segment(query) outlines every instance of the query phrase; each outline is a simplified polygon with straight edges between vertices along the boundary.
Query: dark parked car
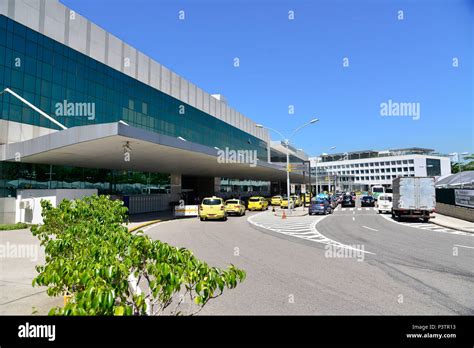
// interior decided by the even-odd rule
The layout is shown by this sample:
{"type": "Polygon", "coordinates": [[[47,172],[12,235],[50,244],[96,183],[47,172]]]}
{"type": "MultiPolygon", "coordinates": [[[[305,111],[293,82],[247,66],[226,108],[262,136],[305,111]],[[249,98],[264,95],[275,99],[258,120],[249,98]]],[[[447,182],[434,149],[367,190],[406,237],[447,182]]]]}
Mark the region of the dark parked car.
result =
{"type": "Polygon", "coordinates": [[[309,209],[309,215],[318,214],[328,214],[332,213],[332,209],[329,200],[325,199],[312,198],[310,206],[309,209]]]}
{"type": "Polygon", "coordinates": [[[355,207],[355,201],[351,195],[344,195],[342,200],[341,205],[343,207],[355,207]]]}
{"type": "Polygon", "coordinates": [[[375,201],[374,197],[366,195],[362,197],[361,196],[360,202],[362,207],[367,207],[367,206],[371,207],[375,207],[375,201]]]}

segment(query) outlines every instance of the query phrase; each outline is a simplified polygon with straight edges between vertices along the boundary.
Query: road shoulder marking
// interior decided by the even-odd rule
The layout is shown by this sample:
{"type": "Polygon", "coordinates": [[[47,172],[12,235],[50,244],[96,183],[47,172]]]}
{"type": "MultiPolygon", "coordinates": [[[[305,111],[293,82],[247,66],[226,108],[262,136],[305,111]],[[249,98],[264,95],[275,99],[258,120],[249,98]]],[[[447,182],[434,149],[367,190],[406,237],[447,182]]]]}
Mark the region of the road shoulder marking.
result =
{"type": "Polygon", "coordinates": [[[470,246],[466,246],[457,244],[454,244],[454,246],[462,247],[465,248],[474,249],[474,247],[470,246]]]}

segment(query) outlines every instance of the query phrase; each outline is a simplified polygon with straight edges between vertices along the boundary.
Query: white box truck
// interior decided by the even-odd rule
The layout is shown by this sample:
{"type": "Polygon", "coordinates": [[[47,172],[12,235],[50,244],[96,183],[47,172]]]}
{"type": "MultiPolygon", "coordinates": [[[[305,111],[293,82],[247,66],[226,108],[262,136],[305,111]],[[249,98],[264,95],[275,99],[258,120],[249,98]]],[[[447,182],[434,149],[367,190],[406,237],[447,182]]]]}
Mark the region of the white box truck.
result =
{"type": "Polygon", "coordinates": [[[434,178],[430,177],[397,177],[392,182],[393,196],[392,217],[400,220],[403,218],[418,219],[422,218],[424,222],[428,222],[431,217],[431,214],[435,211],[436,201],[434,181],[434,178]]]}

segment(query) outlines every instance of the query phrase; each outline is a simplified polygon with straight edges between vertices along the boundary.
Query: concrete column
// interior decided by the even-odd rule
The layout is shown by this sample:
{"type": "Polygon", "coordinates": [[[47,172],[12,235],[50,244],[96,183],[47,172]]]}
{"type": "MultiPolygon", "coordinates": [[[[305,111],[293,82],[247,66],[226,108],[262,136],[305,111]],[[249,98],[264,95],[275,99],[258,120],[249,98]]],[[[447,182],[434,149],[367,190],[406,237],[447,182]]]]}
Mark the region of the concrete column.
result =
{"type": "Polygon", "coordinates": [[[220,177],[215,177],[214,180],[214,192],[217,196],[220,193],[221,179],[220,177]]]}
{"type": "Polygon", "coordinates": [[[172,198],[172,200],[178,200],[181,196],[181,192],[182,187],[181,183],[182,177],[181,179],[181,174],[171,174],[170,177],[170,186],[172,198]]]}

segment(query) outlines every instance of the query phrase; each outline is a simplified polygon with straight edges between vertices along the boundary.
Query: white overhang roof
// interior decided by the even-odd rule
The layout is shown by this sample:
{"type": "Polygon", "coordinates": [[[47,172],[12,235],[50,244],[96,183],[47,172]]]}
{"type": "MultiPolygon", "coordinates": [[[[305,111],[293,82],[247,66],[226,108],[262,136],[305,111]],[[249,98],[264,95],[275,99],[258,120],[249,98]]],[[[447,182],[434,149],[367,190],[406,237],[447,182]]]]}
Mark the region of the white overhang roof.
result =
{"type": "MultiPolygon", "coordinates": [[[[218,149],[134,127],[119,122],[111,123],[75,127],[45,135],[22,142],[0,145],[0,160],[7,161],[15,161],[16,154],[21,154],[21,162],[30,163],[62,165],[91,168],[102,168],[124,170],[157,172],[189,175],[222,177],[271,181],[286,181],[286,171],[281,166],[263,161],[257,161],[257,165],[252,168],[249,164],[237,163],[218,163],[218,149]],[[129,142],[131,149],[129,162],[124,160],[124,145],[129,142]]],[[[295,183],[303,183],[303,175],[296,173],[291,173],[291,181],[295,183]]]]}

